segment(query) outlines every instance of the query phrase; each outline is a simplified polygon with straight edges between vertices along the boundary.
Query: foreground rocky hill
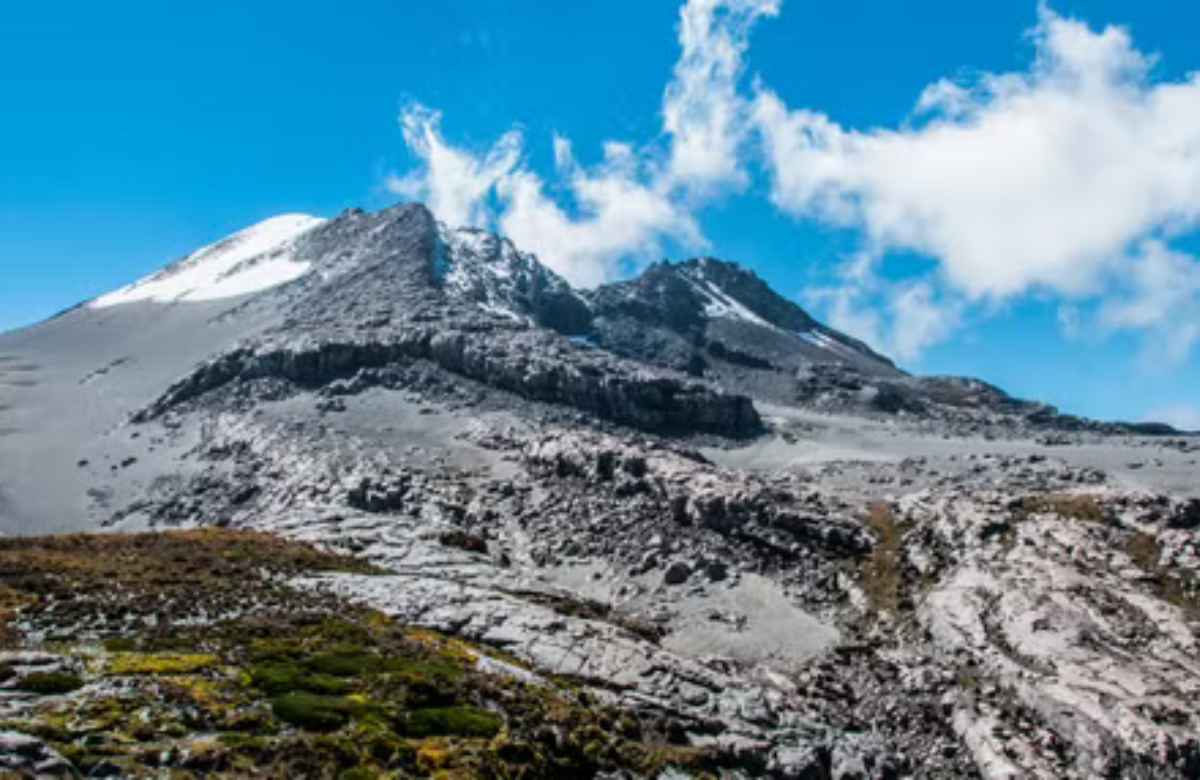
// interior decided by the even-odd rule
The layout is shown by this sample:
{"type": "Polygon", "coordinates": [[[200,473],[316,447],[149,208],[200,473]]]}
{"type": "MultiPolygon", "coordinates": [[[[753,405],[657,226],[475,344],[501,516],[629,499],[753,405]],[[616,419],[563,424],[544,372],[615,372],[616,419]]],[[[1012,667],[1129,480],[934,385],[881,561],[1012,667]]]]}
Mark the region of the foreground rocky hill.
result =
{"type": "Polygon", "coordinates": [[[658,773],[670,765],[708,774],[719,770],[722,758],[714,752],[686,747],[675,722],[664,718],[643,719],[635,712],[597,700],[571,681],[540,676],[518,661],[488,648],[395,622],[382,614],[291,585],[295,578],[336,571],[373,576],[379,571],[358,561],[258,533],[208,530],[147,535],[32,538],[0,542],[0,570],[7,601],[0,628],[0,765],[19,776],[68,777],[351,776],[587,776],[602,772],[658,773]]]}
{"type": "Polygon", "coordinates": [[[272,220],[173,264],[158,274],[30,329],[0,336],[0,527],[10,535],[72,530],[227,529],[162,535],[4,541],[11,666],[10,752],[64,771],[151,771],[150,754],[172,756],[162,767],[203,773],[390,776],[439,772],[468,777],[1200,777],[1200,465],[1200,441],[1168,430],[1077,420],[970,379],[910,377],[865,345],[825,327],[739,266],[710,259],[653,266],[636,280],[579,292],[503,238],[445,229],[417,204],[376,213],[272,220]],[[134,702],[188,677],[234,712],[258,712],[254,723],[153,708],[144,751],[117,704],[108,720],[92,713],[126,665],[134,702]],[[79,678],[73,692],[22,691],[38,664],[79,678]],[[434,664],[454,680],[447,693],[406,682],[411,664],[434,664]],[[97,567],[80,559],[136,551],[146,565],[97,567]],[[239,594],[213,584],[209,570],[228,573],[239,594]],[[344,620],[334,641],[322,627],[332,614],[344,620]],[[284,635],[300,642],[256,655],[284,635]]]}

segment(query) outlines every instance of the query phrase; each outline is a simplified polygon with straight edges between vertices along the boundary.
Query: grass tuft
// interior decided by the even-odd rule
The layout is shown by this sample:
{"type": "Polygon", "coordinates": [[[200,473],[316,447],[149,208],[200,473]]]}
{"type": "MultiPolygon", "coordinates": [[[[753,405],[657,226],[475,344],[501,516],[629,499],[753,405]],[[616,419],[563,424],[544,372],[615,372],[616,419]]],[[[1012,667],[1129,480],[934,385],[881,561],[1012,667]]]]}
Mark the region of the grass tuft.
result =
{"type": "Polygon", "coordinates": [[[903,579],[903,547],[905,528],[897,518],[891,505],[884,502],[870,503],[864,523],[876,533],[878,540],[869,557],[859,568],[859,583],[866,597],[871,610],[875,614],[887,613],[895,615],[899,612],[903,579]]]}

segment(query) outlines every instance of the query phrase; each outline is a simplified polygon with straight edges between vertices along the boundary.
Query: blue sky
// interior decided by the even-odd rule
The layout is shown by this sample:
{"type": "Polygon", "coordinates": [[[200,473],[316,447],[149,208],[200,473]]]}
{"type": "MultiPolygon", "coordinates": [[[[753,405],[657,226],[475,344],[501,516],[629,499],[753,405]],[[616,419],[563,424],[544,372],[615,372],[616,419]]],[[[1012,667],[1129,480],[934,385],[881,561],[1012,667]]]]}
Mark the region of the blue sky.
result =
{"type": "Polygon", "coordinates": [[[691,0],[703,22],[697,61],[681,71],[680,1],[612,0],[602,4],[455,0],[330,4],[218,1],[195,6],[146,2],[22,4],[6,9],[0,42],[0,329],[21,326],[138,277],[204,243],[281,211],[333,215],[347,206],[382,207],[405,195],[440,196],[447,212],[503,227],[559,259],[559,270],[591,283],[656,257],[706,253],[740,261],[835,324],[869,335],[917,372],[970,374],[1090,416],[1134,418],[1168,410],[1181,418],[1200,405],[1200,346],[1178,332],[1199,327],[1200,283],[1193,226],[1200,210],[1191,117],[1200,117],[1187,78],[1200,64],[1193,40],[1200,10],[1167,0],[1060,2],[1041,12],[1035,2],[972,4],[930,0],[815,3],[798,0],[691,0]],[[421,137],[474,168],[488,190],[477,203],[452,194],[463,183],[431,163],[421,137]],[[1050,166],[1003,129],[1018,124],[1060,141],[1050,166]],[[745,43],[727,85],[705,56],[728,41],[745,43]],[[664,90],[699,74],[698,89],[677,92],[681,128],[664,125],[664,90]],[[942,80],[958,85],[916,114],[918,99],[942,80]],[[486,156],[508,150],[515,156],[486,171],[486,156]],[[569,139],[572,156],[555,160],[555,139],[569,139]],[[714,118],[727,108],[733,118],[713,136],[714,118]],[[1126,38],[1103,33],[1109,23],[1126,26],[1126,38]],[[681,152],[687,134],[699,140],[690,157],[681,152]],[[613,203],[637,204],[641,216],[621,212],[613,203]],[[1110,125],[1124,131],[1100,134],[1085,128],[1110,125]],[[397,118],[408,111],[408,139],[397,118]]]}

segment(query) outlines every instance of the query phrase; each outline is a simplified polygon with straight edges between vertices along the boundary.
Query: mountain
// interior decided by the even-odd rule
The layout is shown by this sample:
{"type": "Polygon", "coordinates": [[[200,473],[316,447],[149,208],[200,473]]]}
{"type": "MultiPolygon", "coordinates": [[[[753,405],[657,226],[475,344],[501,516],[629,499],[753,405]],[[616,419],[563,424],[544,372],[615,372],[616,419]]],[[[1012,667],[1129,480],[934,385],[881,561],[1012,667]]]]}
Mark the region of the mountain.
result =
{"type": "Polygon", "coordinates": [[[1200,481],[1200,441],[1169,430],[1075,419],[972,378],[911,376],[867,345],[824,325],[742,266],[709,257],[649,266],[636,278],[581,291],[503,237],[440,225],[421,204],[402,204],[373,214],[353,209],[329,220],[291,214],[265,221],[43,323],[0,336],[0,531],[0,591],[6,594],[0,617],[0,769],[96,773],[266,771],[272,756],[299,755],[286,771],[584,777],[1196,777],[1200,771],[1200,481]],[[75,530],[89,537],[23,538],[75,530]]]}

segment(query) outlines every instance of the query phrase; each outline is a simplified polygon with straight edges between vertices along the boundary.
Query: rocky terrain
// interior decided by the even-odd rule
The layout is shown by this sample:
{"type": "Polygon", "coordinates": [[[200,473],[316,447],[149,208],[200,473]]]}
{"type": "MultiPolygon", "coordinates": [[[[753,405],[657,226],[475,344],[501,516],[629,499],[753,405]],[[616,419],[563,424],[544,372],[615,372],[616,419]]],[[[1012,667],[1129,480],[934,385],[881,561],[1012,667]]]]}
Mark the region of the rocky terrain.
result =
{"type": "MultiPolygon", "coordinates": [[[[441,226],[418,204],[372,213],[272,220],[186,258],[144,281],[0,340],[0,529],[11,535],[87,530],[130,532],[219,527],[168,553],[195,577],[217,565],[213,544],[260,562],[242,599],[117,567],[99,576],[57,549],[55,539],[6,540],[9,668],[3,745],[14,771],[148,773],[169,768],[199,773],[357,776],[922,778],[1200,778],[1200,440],[1163,427],[1082,421],[972,379],[911,377],[863,344],[826,327],[740,266],[713,259],[654,265],[633,280],[579,292],[503,238],[441,226]],[[237,713],[259,712],[259,721],[180,719],[179,709],[150,708],[174,729],[131,733],[127,712],[96,716],[123,661],[135,702],[197,674],[237,713]],[[389,675],[454,651],[455,683],[433,706],[389,675]],[[328,655],[349,651],[320,628],[331,614],[360,626],[343,629],[368,666],[313,683],[328,655]],[[262,657],[256,678],[246,620],[267,640],[299,631],[302,645],[262,657]],[[36,667],[76,675],[80,688],[48,694],[21,689],[36,667]],[[57,571],[84,571],[64,593],[57,571]],[[43,579],[20,579],[34,559],[43,579]],[[290,755],[320,755],[304,770],[290,755]]],[[[91,536],[85,545],[180,536],[91,536]]]]}

